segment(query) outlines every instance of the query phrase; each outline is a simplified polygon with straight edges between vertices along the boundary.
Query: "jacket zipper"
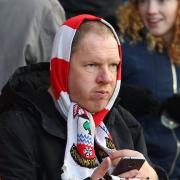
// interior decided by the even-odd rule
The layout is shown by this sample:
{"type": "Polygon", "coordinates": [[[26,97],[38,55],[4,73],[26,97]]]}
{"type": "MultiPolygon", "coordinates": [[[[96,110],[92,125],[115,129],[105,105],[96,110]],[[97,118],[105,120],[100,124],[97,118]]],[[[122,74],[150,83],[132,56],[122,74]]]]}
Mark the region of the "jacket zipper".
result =
{"type": "MultiPolygon", "coordinates": [[[[176,134],[175,129],[171,129],[172,133],[173,136],[176,143],[176,148],[177,146],[176,151],[176,153],[171,165],[171,167],[168,173],[169,176],[172,174],[175,168],[176,163],[180,153],[180,143],[179,139],[178,139],[176,134]]],[[[172,73],[173,83],[173,92],[174,94],[177,93],[177,78],[176,69],[174,64],[171,64],[172,73]]]]}
{"type": "Polygon", "coordinates": [[[171,167],[168,173],[169,176],[172,174],[175,168],[176,163],[180,153],[180,141],[178,139],[174,129],[171,129],[172,133],[173,136],[176,142],[176,148],[177,146],[176,151],[176,153],[171,165],[171,167]]]}

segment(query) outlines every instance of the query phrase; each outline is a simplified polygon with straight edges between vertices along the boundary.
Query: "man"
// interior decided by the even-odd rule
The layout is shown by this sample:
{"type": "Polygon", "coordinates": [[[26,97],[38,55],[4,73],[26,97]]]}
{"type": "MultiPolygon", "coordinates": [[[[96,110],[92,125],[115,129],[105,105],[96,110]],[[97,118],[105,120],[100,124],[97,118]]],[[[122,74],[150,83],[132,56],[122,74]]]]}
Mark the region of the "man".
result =
{"type": "Polygon", "coordinates": [[[0,49],[0,94],[3,86],[8,79],[10,75],[14,72],[17,67],[40,62],[42,61],[45,62],[49,61],[51,54],[51,50],[54,37],[56,32],[58,28],[62,23],[65,19],[65,15],[64,11],[62,7],[57,0],[0,0],[0,49]]]}
{"type": "MultiPolygon", "coordinates": [[[[146,150],[141,128],[135,119],[115,101],[119,91],[120,85],[121,57],[121,53],[119,41],[115,32],[111,26],[105,21],[100,18],[89,15],[81,15],[67,20],[60,28],[55,37],[50,67],[50,78],[51,84],[49,88],[48,70],[50,65],[43,63],[29,66],[19,69],[5,86],[0,97],[0,176],[5,179],[23,179],[42,180],[49,179],[53,180],[64,179],[75,179],[79,180],[88,178],[95,180],[111,175],[110,169],[114,168],[122,157],[127,156],[147,157],[146,150]]],[[[149,178],[155,180],[167,178],[161,169],[154,170],[147,160],[140,170],[133,170],[120,174],[119,177],[124,177],[149,178]]]]}

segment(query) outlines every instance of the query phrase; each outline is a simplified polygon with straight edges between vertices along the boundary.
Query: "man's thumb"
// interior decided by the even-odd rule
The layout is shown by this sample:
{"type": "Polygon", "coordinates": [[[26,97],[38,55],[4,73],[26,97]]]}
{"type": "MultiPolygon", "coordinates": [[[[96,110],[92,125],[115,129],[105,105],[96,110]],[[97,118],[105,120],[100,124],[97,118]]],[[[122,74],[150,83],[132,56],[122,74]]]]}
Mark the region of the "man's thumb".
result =
{"type": "Polygon", "coordinates": [[[91,177],[91,180],[98,180],[96,179],[101,178],[105,175],[109,168],[111,163],[111,161],[109,157],[105,158],[103,162],[96,168],[91,177]]]}

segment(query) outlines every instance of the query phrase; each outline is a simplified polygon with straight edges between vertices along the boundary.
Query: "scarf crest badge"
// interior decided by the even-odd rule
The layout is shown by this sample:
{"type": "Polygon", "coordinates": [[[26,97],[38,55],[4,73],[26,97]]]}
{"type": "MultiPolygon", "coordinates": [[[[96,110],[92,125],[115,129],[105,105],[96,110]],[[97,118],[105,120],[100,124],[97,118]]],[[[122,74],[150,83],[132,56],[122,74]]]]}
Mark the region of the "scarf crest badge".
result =
{"type": "Polygon", "coordinates": [[[81,108],[76,104],[75,104],[73,108],[73,115],[78,128],[77,139],[77,144],[73,144],[70,151],[72,157],[79,165],[84,167],[93,168],[97,166],[97,164],[95,152],[93,144],[94,144],[94,140],[92,136],[92,131],[90,122],[87,111],[86,111],[81,108]]]}
{"type": "Polygon", "coordinates": [[[111,29],[117,41],[119,49],[120,60],[121,58],[121,52],[120,43],[116,33],[110,24],[104,20],[98,17],[91,15],[84,14],[82,15],[76,16],[64,22],[64,23],[59,29],[55,36],[51,59],[50,68],[50,78],[54,96],[55,96],[60,112],[66,118],[67,122],[67,142],[65,152],[64,163],[62,168],[63,172],[60,177],[64,180],[79,180],[84,179],[91,176],[91,175],[100,162],[98,161],[99,157],[102,159],[111,153],[112,149],[116,149],[112,141],[112,138],[108,130],[103,122],[103,120],[112,107],[118,94],[120,88],[121,76],[121,65],[118,66],[117,80],[115,89],[113,94],[106,107],[101,111],[92,115],[91,113],[82,108],[76,103],[71,101],[68,92],[67,84],[68,82],[68,73],[71,51],[71,47],[74,36],[79,27],[85,20],[94,21],[100,21],[111,29]]]}

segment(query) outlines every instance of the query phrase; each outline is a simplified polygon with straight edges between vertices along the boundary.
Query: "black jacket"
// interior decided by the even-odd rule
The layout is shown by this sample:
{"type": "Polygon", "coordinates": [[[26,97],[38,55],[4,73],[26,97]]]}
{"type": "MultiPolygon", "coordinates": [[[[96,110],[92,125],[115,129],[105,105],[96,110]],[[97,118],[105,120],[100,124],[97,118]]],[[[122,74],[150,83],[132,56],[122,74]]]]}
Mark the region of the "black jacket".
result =
{"type": "MultiPolygon", "coordinates": [[[[28,66],[17,70],[3,89],[0,99],[0,176],[6,180],[60,180],[61,172],[61,168],[63,164],[64,153],[66,144],[66,134],[67,130],[66,123],[55,107],[53,100],[47,91],[49,84],[49,63],[40,63],[40,64],[28,66]]],[[[143,153],[147,157],[146,147],[144,141],[142,129],[138,122],[124,109],[116,101],[116,103],[104,121],[112,136],[117,149],[122,149],[126,148],[130,149],[134,149],[143,153]]],[[[159,170],[162,174],[160,179],[166,179],[163,172],[159,170]]]]}

